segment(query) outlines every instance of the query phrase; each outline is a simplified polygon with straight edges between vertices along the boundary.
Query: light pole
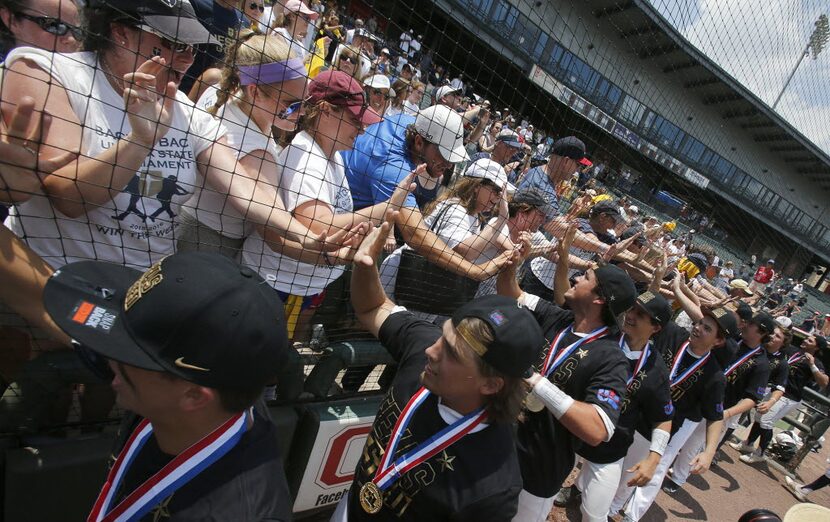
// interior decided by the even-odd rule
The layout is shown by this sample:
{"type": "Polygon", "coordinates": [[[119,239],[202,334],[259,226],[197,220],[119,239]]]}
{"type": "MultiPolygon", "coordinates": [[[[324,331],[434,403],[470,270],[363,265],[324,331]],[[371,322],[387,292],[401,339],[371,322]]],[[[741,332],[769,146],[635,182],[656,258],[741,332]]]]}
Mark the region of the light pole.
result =
{"type": "Polygon", "coordinates": [[[822,14],[815,23],[815,28],[811,35],[809,40],[804,50],[801,54],[794,68],[787,79],[780,93],[771,107],[775,108],[781,99],[785,91],[803,60],[812,50],[812,56],[814,60],[817,58],[830,38],[830,24],[826,14],[822,14]]]}

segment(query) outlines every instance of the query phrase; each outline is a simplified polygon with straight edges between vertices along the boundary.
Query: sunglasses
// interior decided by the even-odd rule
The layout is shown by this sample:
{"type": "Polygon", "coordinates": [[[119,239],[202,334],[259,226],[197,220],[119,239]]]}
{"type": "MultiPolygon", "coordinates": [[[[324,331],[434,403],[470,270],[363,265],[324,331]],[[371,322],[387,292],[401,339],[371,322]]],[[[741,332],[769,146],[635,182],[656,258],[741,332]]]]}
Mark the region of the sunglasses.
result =
{"type": "Polygon", "coordinates": [[[287,106],[287,107],[283,110],[277,114],[278,118],[285,119],[291,115],[299,111],[302,106],[303,101],[297,101],[287,106]]]}
{"type": "Polygon", "coordinates": [[[80,28],[62,21],[60,19],[46,16],[36,16],[21,12],[15,14],[16,17],[25,19],[35,23],[43,30],[48,33],[58,36],[64,36],[69,32],[76,40],[80,40],[82,36],[82,32],[80,28]]]}
{"type": "Polygon", "coordinates": [[[163,34],[149,26],[145,25],[142,25],[137,28],[144,32],[153,34],[159,37],[161,41],[161,45],[165,48],[178,54],[185,53],[193,54],[193,45],[170,39],[163,34]]]}
{"type": "Polygon", "coordinates": [[[249,9],[253,10],[257,10],[257,8],[260,12],[264,12],[264,5],[255,3],[251,3],[250,5],[249,3],[249,9]]]}
{"type": "Polygon", "coordinates": [[[357,57],[341,56],[340,59],[342,61],[346,61],[355,65],[357,65],[358,61],[357,57]]]}

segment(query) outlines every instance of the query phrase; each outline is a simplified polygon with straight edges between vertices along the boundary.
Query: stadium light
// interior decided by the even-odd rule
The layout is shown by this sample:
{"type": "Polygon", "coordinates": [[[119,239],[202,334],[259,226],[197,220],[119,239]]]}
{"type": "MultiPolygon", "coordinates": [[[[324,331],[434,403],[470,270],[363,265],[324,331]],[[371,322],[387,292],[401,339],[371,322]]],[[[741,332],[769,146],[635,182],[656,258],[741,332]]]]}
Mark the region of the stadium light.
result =
{"type": "Polygon", "coordinates": [[[787,79],[780,93],[771,107],[776,108],[791,80],[804,58],[811,54],[815,61],[830,39],[830,22],[826,14],[821,14],[815,23],[815,27],[804,50],[800,55],[798,60],[794,68],[787,79]]]}

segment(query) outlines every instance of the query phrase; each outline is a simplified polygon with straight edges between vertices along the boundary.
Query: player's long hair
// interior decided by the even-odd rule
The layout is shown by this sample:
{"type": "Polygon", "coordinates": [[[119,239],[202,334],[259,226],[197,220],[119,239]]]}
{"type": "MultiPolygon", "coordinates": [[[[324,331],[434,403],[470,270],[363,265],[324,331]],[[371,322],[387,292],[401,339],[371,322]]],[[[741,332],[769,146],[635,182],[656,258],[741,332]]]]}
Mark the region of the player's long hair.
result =
{"type": "MultiPolygon", "coordinates": [[[[496,369],[479,356],[475,355],[472,349],[465,346],[467,352],[472,355],[482,376],[486,378],[500,377],[504,383],[501,389],[495,394],[487,397],[485,404],[488,415],[488,422],[509,423],[516,421],[521,411],[523,401],[527,393],[527,389],[522,379],[505,375],[496,369]]],[[[481,342],[484,346],[488,346],[493,342],[494,338],[489,326],[482,320],[474,317],[470,317],[462,320],[455,328],[462,334],[457,337],[457,343],[465,343],[464,338],[476,339],[481,342]]]]}

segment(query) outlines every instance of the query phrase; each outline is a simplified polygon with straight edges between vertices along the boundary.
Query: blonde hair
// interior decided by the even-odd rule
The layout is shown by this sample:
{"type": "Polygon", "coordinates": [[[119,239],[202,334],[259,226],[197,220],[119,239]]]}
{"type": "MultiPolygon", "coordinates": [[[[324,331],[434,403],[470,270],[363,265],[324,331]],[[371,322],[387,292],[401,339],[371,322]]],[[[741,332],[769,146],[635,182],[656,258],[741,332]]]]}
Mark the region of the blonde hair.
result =
{"type": "Polygon", "coordinates": [[[486,397],[485,404],[489,422],[509,423],[513,422],[518,418],[524,399],[527,394],[527,389],[522,379],[505,375],[487,362],[480,356],[471,357],[477,350],[469,346],[468,339],[480,345],[479,349],[485,349],[493,343],[494,337],[490,327],[481,319],[474,317],[468,317],[461,320],[456,327],[458,334],[456,344],[463,343],[465,350],[458,350],[456,357],[462,360],[472,357],[482,377],[487,378],[499,378],[503,379],[503,385],[497,393],[486,397]]]}
{"type": "Polygon", "coordinates": [[[455,181],[452,186],[427,206],[424,213],[426,215],[431,214],[440,203],[449,199],[457,199],[459,204],[463,207],[470,216],[475,212],[477,191],[482,184],[483,179],[463,176],[455,181]]]}
{"type": "MultiPolygon", "coordinates": [[[[209,108],[208,112],[215,115],[221,107],[225,105],[232,96],[236,96],[242,102],[250,105],[253,101],[247,100],[244,92],[239,92],[241,87],[238,67],[256,65],[284,61],[295,56],[283,36],[275,35],[266,35],[245,28],[240,33],[237,43],[227,51],[216,101],[213,107],[209,108]]],[[[256,84],[258,88],[271,94],[265,84],[256,84]]]]}

